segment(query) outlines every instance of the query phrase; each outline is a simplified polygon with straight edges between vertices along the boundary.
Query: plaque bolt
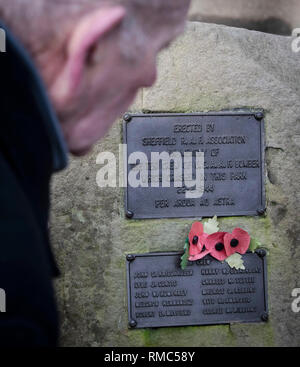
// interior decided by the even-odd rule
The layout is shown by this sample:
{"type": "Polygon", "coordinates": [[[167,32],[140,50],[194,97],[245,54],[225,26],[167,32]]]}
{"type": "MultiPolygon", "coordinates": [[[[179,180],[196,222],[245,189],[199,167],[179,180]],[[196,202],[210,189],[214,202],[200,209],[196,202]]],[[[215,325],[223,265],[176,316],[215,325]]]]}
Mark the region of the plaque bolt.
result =
{"type": "Polygon", "coordinates": [[[137,322],[136,321],[132,319],[131,321],[130,319],[129,325],[131,328],[135,328],[137,326],[137,322]]]}
{"type": "Polygon", "coordinates": [[[263,215],[265,214],[265,210],[263,209],[258,209],[257,211],[258,215],[262,216],[263,215]]]}
{"type": "Polygon", "coordinates": [[[126,260],[130,262],[135,260],[135,256],[131,254],[130,254],[128,255],[127,255],[126,259],[128,259],[126,260]]]}
{"type": "Polygon", "coordinates": [[[268,318],[268,313],[264,312],[261,314],[261,320],[265,322],[267,322],[269,317],[268,318]]]}
{"type": "Polygon", "coordinates": [[[134,215],[135,214],[131,211],[129,209],[126,213],[126,217],[129,219],[132,219],[134,215]]]}
{"type": "Polygon", "coordinates": [[[259,112],[255,113],[255,118],[260,121],[261,120],[265,117],[264,116],[263,112],[259,112]]]}
{"type": "Polygon", "coordinates": [[[123,119],[127,122],[131,121],[132,118],[130,114],[125,114],[123,117],[123,119]]]}
{"type": "Polygon", "coordinates": [[[266,256],[266,251],[263,249],[258,249],[256,252],[258,256],[262,258],[266,256]]]}

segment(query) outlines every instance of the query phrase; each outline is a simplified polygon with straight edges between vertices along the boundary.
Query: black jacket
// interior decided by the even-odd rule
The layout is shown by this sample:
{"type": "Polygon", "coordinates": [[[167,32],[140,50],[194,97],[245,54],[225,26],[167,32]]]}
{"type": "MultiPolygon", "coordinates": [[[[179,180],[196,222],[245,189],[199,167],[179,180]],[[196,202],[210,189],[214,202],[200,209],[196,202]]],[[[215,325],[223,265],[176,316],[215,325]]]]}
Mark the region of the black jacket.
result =
{"type": "MultiPolygon", "coordinates": [[[[50,248],[48,232],[49,192],[49,184],[52,173],[64,168],[67,163],[66,149],[59,126],[46,94],[45,89],[30,58],[22,47],[6,29],[6,52],[0,54],[0,232],[0,287],[6,292],[6,312],[0,313],[0,346],[53,346],[57,344],[58,334],[58,319],[52,283],[52,277],[58,273],[50,248]]],[[[5,28],[0,22],[0,28],[5,28]]]]}

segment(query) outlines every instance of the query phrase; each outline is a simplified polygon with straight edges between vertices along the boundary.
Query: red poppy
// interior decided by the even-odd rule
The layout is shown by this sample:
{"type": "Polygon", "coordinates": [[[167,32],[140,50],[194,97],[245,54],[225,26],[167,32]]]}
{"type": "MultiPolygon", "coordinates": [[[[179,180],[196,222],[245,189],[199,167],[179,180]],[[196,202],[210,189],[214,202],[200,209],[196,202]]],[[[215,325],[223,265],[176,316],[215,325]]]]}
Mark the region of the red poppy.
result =
{"type": "Polygon", "coordinates": [[[216,232],[214,233],[209,235],[206,240],[206,247],[209,253],[215,258],[220,261],[221,261],[225,260],[228,256],[225,251],[224,238],[226,232],[216,232]]]}
{"type": "MultiPolygon", "coordinates": [[[[192,257],[196,256],[200,254],[203,246],[201,242],[201,237],[203,234],[203,226],[201,222],[194,222],[192,225],[191,229],[188,236],[189,240],[189,255],[192,257]]],[[[194,257],[193,260],[195,260],[194,257]]]]}
{"type": "Polygon", "coordinates": [[[240,228],[235,228],[232,233],[227,233],[224,237],[224,244],[227,255],[228,256],[229,256],[237,252],[241,254],[245,254],[249,247],[250,243],[250,237],[248,233],[242,229],[240,228]]]}
{"type": "MultiPolygon", "coordinates": [[[[189,260],[192,261],[198,260],[202,258],[208,254],[210,252],[208,251],[205,245],[208,234],[204,233],[199,237],[199,244],[201,244],[197,246],[198,253],[193,249],[195,252],[194,256],[193,254],[192,256],[190,251],[190,255],[189,260]],[[201,247],[201,251],[200,249],[201,247]]],[[[191,246],[190,247],[191,249],[191,246]]]]}

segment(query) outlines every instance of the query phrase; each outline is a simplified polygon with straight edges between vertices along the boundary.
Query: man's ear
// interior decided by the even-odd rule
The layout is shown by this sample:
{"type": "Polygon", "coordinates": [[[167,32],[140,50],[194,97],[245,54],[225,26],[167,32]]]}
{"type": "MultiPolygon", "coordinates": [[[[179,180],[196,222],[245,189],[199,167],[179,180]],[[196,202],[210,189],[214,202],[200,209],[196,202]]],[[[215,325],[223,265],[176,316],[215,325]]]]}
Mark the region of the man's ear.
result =
{"type": "Polygon", "coordinates": [[[125,7],[119,6],[115,6],[97,10],[83,16],[76,24],[67,42],[66,49],[66,59],[62,71],[57,77],[51,89],[51,94],[58,104],[66,102],[76,91],[83,77],[84,72],[89,53],[97,44],[99,40],[117,27],[124,17],[126,13],[125,7]]]}

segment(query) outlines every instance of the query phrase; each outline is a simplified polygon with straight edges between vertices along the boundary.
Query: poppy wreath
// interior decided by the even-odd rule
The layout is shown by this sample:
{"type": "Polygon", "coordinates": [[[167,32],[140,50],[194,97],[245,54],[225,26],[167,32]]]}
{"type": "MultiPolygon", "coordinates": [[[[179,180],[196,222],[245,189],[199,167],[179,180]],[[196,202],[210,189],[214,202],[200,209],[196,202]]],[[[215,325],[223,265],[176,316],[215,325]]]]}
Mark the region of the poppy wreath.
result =
{"type": "Polygon", "coordinates": [[[189,246],[188,259],[190,261],[195,261],[200,259],[209,254],[216,259],[220,261],[223,261],[233,254],[238,253],[242,255],[246,253],[249,247],[251,239],[249,233],[240,228],[235,228],[232,233],[224,232],[217,232],[210,234],[204,233],[202,222],[194,222],[189,233],[187,241],[189,246]]]}

